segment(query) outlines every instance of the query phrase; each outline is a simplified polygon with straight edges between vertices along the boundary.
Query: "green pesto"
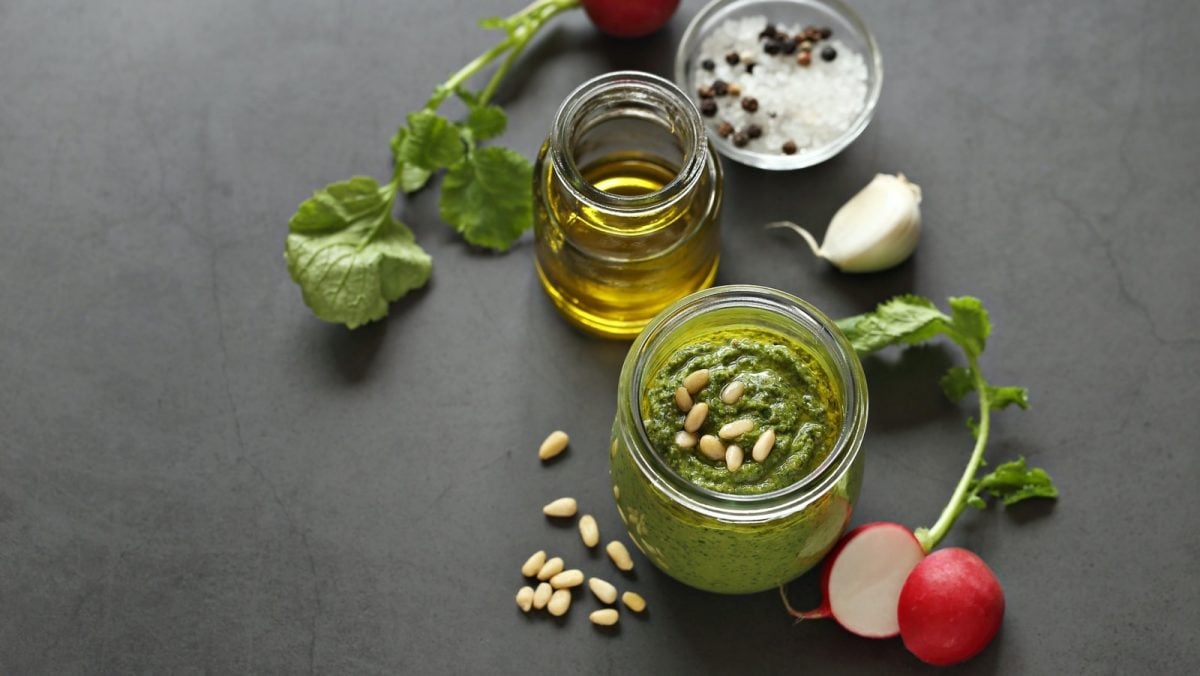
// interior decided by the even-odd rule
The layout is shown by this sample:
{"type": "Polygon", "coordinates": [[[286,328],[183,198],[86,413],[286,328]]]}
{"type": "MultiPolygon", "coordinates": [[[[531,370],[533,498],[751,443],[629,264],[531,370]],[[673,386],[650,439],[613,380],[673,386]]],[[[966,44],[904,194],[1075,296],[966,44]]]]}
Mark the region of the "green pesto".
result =
{"type": "Polygon", "coordinates": [[[827,374],[815,357],[803,347],[778,335],[747,329],[709,333],[677,350],[650,380],[641,400],[643,424],[653,448],[675,472],[698,486],[722,493],[748,495],[767,493],[796,483],[817,468],[834,446],[842,425],[842,407],[827,374]],[[693,397],[695,402],[707,402],[710,411],[697,435],[716,434],[723,424],[748,417],[756,423],[753,430],[727,443],[737,443],[745,452],[745,463],[736,471],[730,472],[723,461],[711,461],[694,449],[682,449],[675,444],[675,435],[682,429],[685,416],[676,405],[675,392],[689,372],[707,368],[711,381],[693,397]],[[771,454],[761,463],[752,460],[750,452],[759,436],[772,427],[777,437],[771,454]],[[719,396],[723,388],[735,379],[745,384],[745,392],[733,405],[725,404],[719,396]]]}

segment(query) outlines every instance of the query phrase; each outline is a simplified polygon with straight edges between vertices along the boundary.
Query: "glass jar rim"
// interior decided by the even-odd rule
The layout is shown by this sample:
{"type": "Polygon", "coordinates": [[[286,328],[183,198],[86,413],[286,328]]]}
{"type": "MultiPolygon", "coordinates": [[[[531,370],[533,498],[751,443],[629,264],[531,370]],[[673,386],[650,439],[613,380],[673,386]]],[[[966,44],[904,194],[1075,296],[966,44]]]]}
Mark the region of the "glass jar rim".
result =
{"type": "Polygon", "coordinates": [[[556,112],[552,125],[550,150],[553,164],[574,198],[620,211],[636,211],[652,206],[658,207],[684,197],[688,189],[698,181],[705,167],[708,139],[698,110],[689,98],[673,83],[661,77],[642,71],[625,70],[612,72],[595,77],[581,84],[566,97],[556,112]],[[588,103],[611,91],[624,87],[643,97],[656,97],[659,103],[672,105],[682,113],[688,142],[681,146],[682,159],[679,171],[666,185],[654,192],[637,195],[622,195],[601,190],[585,179],[575,161],[572,149],[576,127],[588,103]]]}
{"type": "Polygon", "coordinates": [[[629,415],[629,424],[624,426],[626,433],[635,436],[626,443],[641,473],[672,499],[694,511],[727,521],[750,522],[780,517],[801,510],[828,492],[849,470],[859,454],[866,426],[868,403],[865,378],[860,361],[848,340],[832,320],[810,303],[779,290],[757,285],[727,285],[712,288],[689,295],[661,312],[643,331],[632,346],[623,368],[617,415],[629,415]],[[643,425],[640,400],[646,362],[659,344],[690,320],[707,312],[731,308],[755,308],[794,321],[799,330],[812,335],[831,357],[836,372],[831,374],[841,387],[844,412],[842,426],[833,447],[818,467],[798,481],[774,491],[748,495],[725,493],[699,486],[680,475],[655,452],[643,425]]]}

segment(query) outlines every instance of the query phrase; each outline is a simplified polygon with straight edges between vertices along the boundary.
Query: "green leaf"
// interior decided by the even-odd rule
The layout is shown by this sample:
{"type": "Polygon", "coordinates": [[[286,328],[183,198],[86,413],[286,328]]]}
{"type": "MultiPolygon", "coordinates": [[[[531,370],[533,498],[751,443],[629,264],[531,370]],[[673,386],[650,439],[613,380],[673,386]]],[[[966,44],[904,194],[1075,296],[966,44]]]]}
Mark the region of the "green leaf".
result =
{"type": "Polygon", "coordinates": [[[406,193],[416,192],[426,184],[432,175],[433,171],[401,160],[401,153],[408,135],[408,129],[401,126],[391,140],[391,144],[395,165],[395,171],[400,189],[406,193]]]}
{"type": "Polygon", "coordinates": [[[1015,386],[988,386],[989,397],[991,408],[998,410],[1003,409],[1010,405],[1016,405],[1022,409],[1029,409],[1029,404],[1028,397],[1026,388],[1015,386]]]}
{"type": "Polygon", "coordinates": [[[478,150],[467,156],[464,161],[450,169],[443,182],[440,203],[440,212],[443,219],[454,227],[472,244],[504,251],[532,224],[532,166],[523,156],[509,149],[497,147],[486,147],[478,150]]]}
{"type": "Polygon", "coordinates": [[[400,189],[406,193],[412,193],[424,187],[433,174],[433,171],[409,164],[404,164],[400,166],[398,174],[400,189]]]}
{"type": "Polygon", "coordinates": [[[1042,468],[1026,468],[1025,458],[1021,457],[1017,460],[1001,464],[992,472],[972,482],[970,489],[971,495],[977,495],[981,491],[987,491],[992,498],[1001,498],[1006,506],[1031,498],[1057,498],[1059,493],[1048,474],[1042,468]]]}
{"type": "Polygon", "coordinates": [[[385,200],[381,194],[377,183],[373,178],[357,176],[348,180],[331,184],[320,190],[314,192],[313,196],[303,202],[289,221],[289,229],[294,232],[317,232],[325,230],[345,228],[354,221],[378,212],[385,200]]]}
{"type": "Polygon", "coordinates": [[[464,156],[464,146],[459,130],[445,118],[430,110],[424,109],[408,115],[408,127],[406,137],[402,139],[397,156],[399,162],[433,171],[452,166],[459,162],[464,156]]]}
{"type": "Polygon", "coordinates": [[[952,367],[940,380],[941,387],[947,398],[954,402],[958,402],[969,393],[975,390],[975,384],[972,370],[964,367],[952,367]]]}
{"type": "Polygon", "coordinates": [[[507,118],[502,108],[495,105],[477,106],[470,107],[465,124],[472,133],[477,141],[483,141],[500,135],[506,130],[507,118]]]}
{"type": "Polygon", "coordinates": [[[987,503],[976,495],[972,495],[967,498],[967,504],[978,509],[984,509],[987,507],[987,503]]]}
{"type": "Polygon", "coordinates": [[[895,344],[915,344],[933,337],[946,328],[950,318],[940,312],[932,302],[919,296],[906,295],[894,298],[879,305],[875,311],[838,321],[838,325],[850,340],[855,350],[861,354],[868,354],[895,344]]]}
{"type": "Polygon", "coordinates": [[[972,356],[978,357],[982,353],[991,330],[990,321],[986,310],[978,299],[970,296],[949,298],[949,303],[951,310],[951,323],[957,337],[951,336],[959,344],[972,356]]]}
{"type": "Polygon", "coordinates": [[[301,288],[304,300],[318,318],[353,328],[386,315],[388,303],[425,284],[431,272],[431,258],[415,243],[411,230],[390,215],[393,197],[388,186],[380,187],[372,178],[356,177],[348,181],[332,184],[304,203],[292,218],[285,248],[285,256],[291,277],[301,288]],[[310,227],[317,222],[323,227],[310,227]]]}

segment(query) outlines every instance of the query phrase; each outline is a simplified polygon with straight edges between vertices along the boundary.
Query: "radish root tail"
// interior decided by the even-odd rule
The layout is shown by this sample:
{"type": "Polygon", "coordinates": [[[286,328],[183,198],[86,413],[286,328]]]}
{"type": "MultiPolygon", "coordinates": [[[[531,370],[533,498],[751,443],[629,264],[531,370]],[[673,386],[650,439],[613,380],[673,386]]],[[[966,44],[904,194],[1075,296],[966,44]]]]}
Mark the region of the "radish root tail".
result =
{"type": "Polygon", "coordinates": [[[796,611],[791,605],[788,599],[785,586],[781,585],[779,588],[781,598],[787,612],[796,619],[797,624],[803,620],[822,619],[826,619],[832,616],[831,610],[827,601],[823,600],[820,606],[810,611],[796,611]]]}

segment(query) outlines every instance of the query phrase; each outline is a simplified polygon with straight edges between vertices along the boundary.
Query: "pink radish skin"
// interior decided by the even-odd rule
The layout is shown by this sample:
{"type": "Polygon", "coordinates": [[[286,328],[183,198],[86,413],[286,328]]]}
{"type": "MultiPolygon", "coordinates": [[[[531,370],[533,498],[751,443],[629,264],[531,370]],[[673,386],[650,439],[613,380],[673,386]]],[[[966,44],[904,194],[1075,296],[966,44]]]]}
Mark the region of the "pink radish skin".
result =
{"type": "Polygon", "coordinates": [[[901,589],[910,573],[925,557],[924,550],[911,531],[899,524],[888,522],[876,522],[859,526],[845,535],[827,558],[821,575],[822,603],[816,609],[805,612],[788,611],[799,619],[814,619],[831,617],[850,632],[867,638],[889,638],[901,632],[896,611],[901,589]]]}
{"type": "Polygon", "coordinates": [[[924,662],[938,666],[947,666],[968,660],[986,648],[997,634],[1003,618],[1005,603],[1002,589],[992,570],[975,554],[962,548],[946,548],[930,554],[913,569],[900,592],[898,607],[898,620],[901,637],[907,649],[924,662]]]}

